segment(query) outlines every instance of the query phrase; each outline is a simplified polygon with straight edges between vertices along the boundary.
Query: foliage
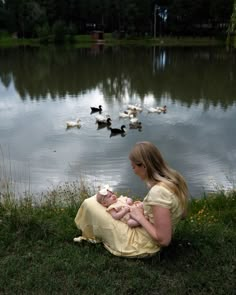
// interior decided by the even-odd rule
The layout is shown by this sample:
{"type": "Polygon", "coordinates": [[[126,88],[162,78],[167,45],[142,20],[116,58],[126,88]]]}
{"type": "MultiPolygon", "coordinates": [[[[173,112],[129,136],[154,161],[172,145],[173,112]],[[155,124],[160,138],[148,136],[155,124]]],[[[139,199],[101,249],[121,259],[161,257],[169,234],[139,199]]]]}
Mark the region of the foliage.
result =
{"type": "Polygon", "coordinates": [[[233,37],[235,40],[235,44],[236,42],[236,0],[234,0],[234,4],[233,11],[231,17],[230,23],[229,23],[227,39],[227,44],[228,46],[232,45],[233,41],[233,37]]]}
{"type": "Polygon", "coordinates": [[[161,35],[217,35],[221,33],[225,33],[233,10],[233,0],[197,0],[193,2],[186,0],[180,0],[158,1],[158,9],[155,11],[155,2],[151,0],[144,1],[138,0],[101,0],[80,1],[74,0],[6,0],[0,2],[0,26],[10,32],[17,32],[18,37],[29,38],[35,37],[38,29],[47,23],[50,31],[57,30],[55,41],[64,41],[63,35],[63,31],[70,32],[73,25],[73,34],[85,34],[95,30],[104,30],[107,32],[118,32],[122,34],[124,32],[129,36],[153,36],[154,28],[154,18],[156,18],[156,30],[161,35]],[[167,9],[167,20],[163,20],[162,13],[163,9],[167,9]]]}
{"type": "Polygon", "coordinates": [[[50,33],[50,29],[48,23],[44,23],[43,25],[39,26],[37,26],[36,31],[37,35],[42,43],[47,43],[49,40],[50,33]]]}
{"type": "Polygon", "coordinates": [[[65,30],[65,25],[63,21],[56,21],[53,26],[52,29],[52,30],[54,37],[55,43],[63,43],[65,40],[66,31],[65,30]]]}

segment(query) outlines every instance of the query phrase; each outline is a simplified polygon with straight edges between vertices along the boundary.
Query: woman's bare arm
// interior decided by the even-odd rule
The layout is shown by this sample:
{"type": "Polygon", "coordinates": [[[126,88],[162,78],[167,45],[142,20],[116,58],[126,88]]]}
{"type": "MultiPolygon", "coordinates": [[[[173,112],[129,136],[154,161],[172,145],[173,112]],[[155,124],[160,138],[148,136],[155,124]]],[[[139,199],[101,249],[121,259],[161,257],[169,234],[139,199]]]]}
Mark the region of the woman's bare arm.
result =
{"type": "Polygon", "coordinates": [[[168,246],[171,240],[172,236],[172,226],[170,210],[166,208],[158,206],[152,206],[153,213],[154,219],[154,224],[150,223],[144,216],[139,208],[131,208],[130,214],[132,218],[133,218],[140,223],[142,227],[146,229],[146,230],[154,240],[156,240],[159,245],[162,246],[168,246]]]}

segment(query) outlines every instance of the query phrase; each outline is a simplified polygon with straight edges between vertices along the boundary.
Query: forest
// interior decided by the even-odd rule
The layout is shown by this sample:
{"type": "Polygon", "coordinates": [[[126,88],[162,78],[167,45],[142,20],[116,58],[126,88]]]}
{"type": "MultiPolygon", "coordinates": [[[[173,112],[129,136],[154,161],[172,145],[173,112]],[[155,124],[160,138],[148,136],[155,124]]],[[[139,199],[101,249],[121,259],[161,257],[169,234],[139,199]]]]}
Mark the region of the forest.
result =
{"type": "Polygon", "coordinates": [[[0,0],[0,30],[1,34],[5,33],[13,35],[19,38],[41,38],[58,32],[61,34],[67,34],[72,36],[78,34],[87,34],[95,30],[100,30],[111,33],[119,37],[124,37],[165,36],[226,36],[233,10],[234,4],[234,0],[197,0],[193,1],[187,0],[109,0],[0,0]]]}

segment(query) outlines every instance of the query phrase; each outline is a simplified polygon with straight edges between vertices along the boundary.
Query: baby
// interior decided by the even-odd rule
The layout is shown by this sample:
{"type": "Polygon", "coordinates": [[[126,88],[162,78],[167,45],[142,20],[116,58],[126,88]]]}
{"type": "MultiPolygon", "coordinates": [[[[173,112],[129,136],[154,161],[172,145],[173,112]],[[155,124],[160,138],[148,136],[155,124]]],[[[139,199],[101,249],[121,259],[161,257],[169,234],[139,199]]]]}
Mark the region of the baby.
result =
{"type": "Polygon", "coordinates": [[[118,197],[112,192],[112,188],[109,187],[109,185],[105,185],[99,191],[96,195],[96,198],[98,202],[102,205],[107,208],[106,211],[110,213],[114,219],[123,221],[124,222],[130,227],[136,227],[140,225],[136,220],[132,219],[129,213],[130,211],[130,207],[135,206],[137,206],[143,210],[143,203],[140,201],[135,201],[134,203],[132,199],[125,196],[122,196],[118,197]]]}

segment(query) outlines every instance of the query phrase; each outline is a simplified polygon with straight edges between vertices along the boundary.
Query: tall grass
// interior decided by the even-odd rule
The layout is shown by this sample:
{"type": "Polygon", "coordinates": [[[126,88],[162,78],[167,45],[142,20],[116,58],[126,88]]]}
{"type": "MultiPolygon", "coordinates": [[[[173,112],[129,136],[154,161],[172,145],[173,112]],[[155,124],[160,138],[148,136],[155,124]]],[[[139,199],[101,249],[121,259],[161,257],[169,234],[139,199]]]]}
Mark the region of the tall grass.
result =
{"type": "Polygon", "coordinates": [[[199,199],[191,201],[189,205],[189,214],[186,220],[182,221],[179,225],[170,246],[162,250],[160,254],[148,259],[129,259],[112,256],[101,244],[90,244],[86,242],[74,243],[73,238],[81,233],[75,226],[74,219],[81,202],[92,194],[93,190],[83,181],[63,184],[38,196],[27,195],[23,198],[18,198],[2,192],[0,203],[0,294],[125,294],[214,294],[235,294],[235,270],[236,234],[235,230],[236,220],[236,195],[234,191],[226,195],[220,191],[213,195],[206,195],[199,199]]]}

